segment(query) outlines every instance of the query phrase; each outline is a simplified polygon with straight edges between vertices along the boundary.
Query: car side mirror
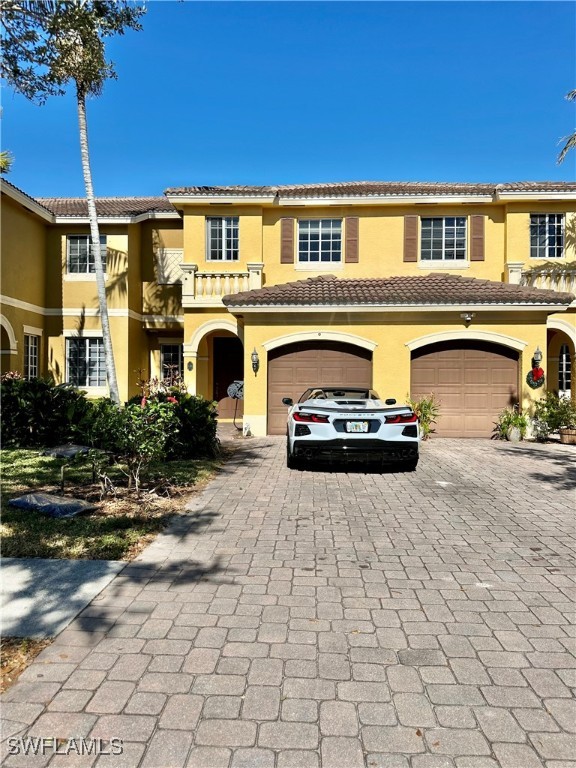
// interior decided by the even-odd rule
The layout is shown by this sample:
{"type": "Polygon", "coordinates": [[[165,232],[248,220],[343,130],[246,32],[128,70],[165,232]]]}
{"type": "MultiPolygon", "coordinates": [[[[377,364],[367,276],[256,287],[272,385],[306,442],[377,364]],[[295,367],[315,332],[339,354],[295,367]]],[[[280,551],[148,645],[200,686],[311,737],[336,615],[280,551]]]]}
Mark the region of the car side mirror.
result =
{"type": "Polygon", "coordinates": [[[282,403],[287,406],[289,406],[289,407],[293,405],[293,401],[292,398],[287,397],[283,397],[285,398],[282,398],[282,403]]]}
{"type": "Polygon", "coordinates": [[[388,405],[395,405],[397,401],[393,398],[389,398],[385,400],[385,404],[388,405]]]}

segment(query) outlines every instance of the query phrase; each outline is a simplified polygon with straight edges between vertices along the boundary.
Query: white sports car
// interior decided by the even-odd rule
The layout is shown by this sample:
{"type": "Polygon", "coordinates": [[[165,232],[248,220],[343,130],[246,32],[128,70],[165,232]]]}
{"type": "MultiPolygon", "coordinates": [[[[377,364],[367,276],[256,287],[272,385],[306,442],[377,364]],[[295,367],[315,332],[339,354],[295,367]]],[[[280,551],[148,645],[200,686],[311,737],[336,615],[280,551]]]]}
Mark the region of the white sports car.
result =
{"type": "Polygon", "coordinates": [[[382,464],[397,463],[406,471],[416,470],[419,456],[420,430],[417,416],[409,406],[396,404],[394,399],[380,400],[376,392],[370,389],[351,387],[318,387],[306,390],[296,404],[291,398],[283,398],[282,402],[289,407],[287,427],[287,466],[292,469],[299,468],[305,460],[321,460],[378,462],[382,464]]]}

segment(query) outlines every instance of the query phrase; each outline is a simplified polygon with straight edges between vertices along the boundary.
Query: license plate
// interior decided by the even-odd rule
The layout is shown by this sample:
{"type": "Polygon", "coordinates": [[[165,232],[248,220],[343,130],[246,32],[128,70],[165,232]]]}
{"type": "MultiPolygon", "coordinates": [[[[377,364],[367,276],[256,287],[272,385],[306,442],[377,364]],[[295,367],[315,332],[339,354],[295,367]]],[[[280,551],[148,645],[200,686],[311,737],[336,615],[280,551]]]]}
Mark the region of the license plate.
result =
{"type": "Polygon", "coordinates": [[[346,423],[346,432],[351,433],[367,433],[369,430],[369,423],[366,421],[350,421],[346,423]]]}

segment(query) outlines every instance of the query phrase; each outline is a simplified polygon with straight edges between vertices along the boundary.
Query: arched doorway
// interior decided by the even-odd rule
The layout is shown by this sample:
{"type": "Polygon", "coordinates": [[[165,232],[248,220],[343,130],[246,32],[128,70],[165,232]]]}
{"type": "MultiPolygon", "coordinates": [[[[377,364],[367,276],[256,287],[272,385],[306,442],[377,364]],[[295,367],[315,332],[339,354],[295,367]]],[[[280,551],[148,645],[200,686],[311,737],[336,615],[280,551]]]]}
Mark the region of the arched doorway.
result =
{"type": "Polygon", "coordinates": [[[351,344],[329,341],[324,342],[304,341],[275,348],[268,353],[268,434],[284,434],[286,430],[286,407],[282,403],[282,397],[291,397],[295,402],[308,387],[324,385],[371,387],[372,383],[372,351],[351,344]]]}
{"type": "Polygon", "coordinates": [[[440,416],[435,427],[436,435],[446,437],[490,437],[500,411],[518,402],[519,352],[513,349],[489,342],[477,340],[452,340],[424,346],[412,352],[411,365],[411,395],[415,400],[433,393],[440,403],[440,416]]]}

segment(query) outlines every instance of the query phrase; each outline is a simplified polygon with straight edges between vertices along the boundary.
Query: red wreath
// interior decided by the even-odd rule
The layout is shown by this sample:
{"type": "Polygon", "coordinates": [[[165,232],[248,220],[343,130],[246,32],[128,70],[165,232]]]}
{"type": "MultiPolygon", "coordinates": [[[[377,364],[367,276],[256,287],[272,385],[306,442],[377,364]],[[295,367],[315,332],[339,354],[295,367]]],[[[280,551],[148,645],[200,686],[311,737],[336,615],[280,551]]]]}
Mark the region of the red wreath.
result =
{"type": "Polygon", "coordinates": [[[527,375],[526,380],[527,383],[530,388],[535,389],[539,388],[544,385],[545,379],[545,375],[544,370],[540,367],[536,366],[531,369],[527,375]]]}
{"type": "Polygon", "coordinates": [[[544,375],[544,370],[540,367],[534,367],[532,370],[532,375],[535,382],[535,383],[539,381],[544,375]]]}

